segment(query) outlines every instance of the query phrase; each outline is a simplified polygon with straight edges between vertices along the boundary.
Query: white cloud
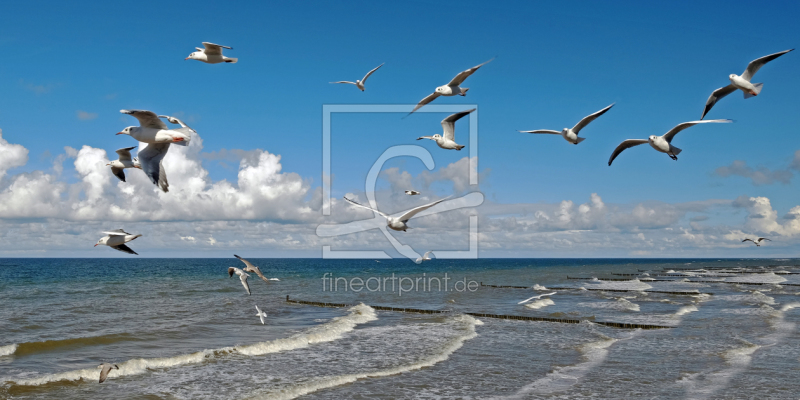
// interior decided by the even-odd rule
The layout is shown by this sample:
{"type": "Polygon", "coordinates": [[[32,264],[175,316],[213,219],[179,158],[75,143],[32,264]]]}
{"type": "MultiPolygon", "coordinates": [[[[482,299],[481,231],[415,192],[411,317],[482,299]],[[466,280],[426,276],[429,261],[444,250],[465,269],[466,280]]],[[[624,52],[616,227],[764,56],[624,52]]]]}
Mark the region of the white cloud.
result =
{"type": "Polygon", "coordinates": [[[93,113],[80,110],[78,110],[76,114],[78,119],[84,121],[92,120],[97,118],[98,114],[97,113],[93,113]]]}
{"type": "MultiPolygon", "coordinates": [[[[782,170],[770,170],[762,165],[757,168],[749,167],[746,162],[741,160],[736,160],[730,165],[717,168],[714,173],[721,177],[739,176],[749,178],[754,186],[769,185],[778,182],[785,184],[789,184],[794,174],[788,169],[782,170]]],[[[800,151],[795,154],[795,159],[792,165],[794,167],[800,166],[800,151]]]]}
{"type": "Polygon", "coordinates": [[[16,144],[11,144],[2,138],[2,131],[0,128],[0,180],[5,176],[7,171],[13,168],[25,165],[28,160],[28,150],[23,146],[16,144]]]}
{"type": "Polygon", "coordinates": [[[736,207],[741,207],[747,209],[748,215],[745,224],[745,229],[759,235],[779,235],[791,237],[800,233],[800,206],[793,207],[783,218],[782,222],[778,220],[778,212],[772,208],[770,200],[765,197],[751,197],[741,196],[732,203],[736,207]]]}

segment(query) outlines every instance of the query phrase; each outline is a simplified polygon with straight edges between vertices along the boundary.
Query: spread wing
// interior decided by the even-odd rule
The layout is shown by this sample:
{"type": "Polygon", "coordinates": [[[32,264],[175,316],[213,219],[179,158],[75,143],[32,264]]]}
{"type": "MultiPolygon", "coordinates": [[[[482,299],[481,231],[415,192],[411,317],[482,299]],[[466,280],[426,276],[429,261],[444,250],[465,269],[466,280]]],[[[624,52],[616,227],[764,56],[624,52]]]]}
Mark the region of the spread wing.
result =
{"type": "Polygon", "coordinates": [[[444,133],[444,137],[449,140],[454,141],[454,125],[457,120],[467,115],[476,110],[475,108],[469,110],[456,113],[449,116],[442,120],[441,123],[444,133]]]}
{"type": "Polygon", "coordinates": [[[750,241],[755,243],[756,242],[751,239],[747,238],[741,241],[743,242],[750,241]]]}
{"type": "Polygon", "coordinates": [[[584,118],[577,124],[572,129],[576,134],[587,125],[605,113],[615,105],[613,104],[603,109],[588,116],[584,118]]]}
{"type": "Polygon", "coordinates": [[[138,255],[138,253],[137,253],[130,248],[124,244],[122,244],[115,246],[110,246],[115,249],[129,254],[133,254],[138,255]]]}
{"type": "Polygon", "coordinates": [[[354,205],[360,207],[371,210],[372,211],[377,213],[386,218],[390,217],[386,214],[380,211],[374,209],[370,207],[362,205],[352,200],[345,197],[344,198],[345,200],[354,205]]]}
{"type": "Polygon", "coordinates": [[[107,235],[113,235],[111,236],[120,235],[129,235],[131,234],[126,232],[122,229],[117,229],[117,230],[101,232],[107,235]]]}
{"type": "Polygon", "coordinates": [[[111,170],[114,175],[123,182],[126,182],[126,178],[124,173],[124,169],[122,168],[111,167],[111,170]]]}
{"type": "Polygon", "coordinates": [[[349,84],[358,85],[354,82],[348,81],[338,81],[334,82],[330,82],[330,83],[335,84],[349,84]]]}
{"type": "Polygon", "coordinates": [[[423,258],[429,258],[430,256],[433,252],[434,251],[426,251],[428,252],[424,253],[423,258]]]}
{"type": "Polygon", "coordinates": [[[434,92],[421,100],[415,107],[408,115],[412,114],[414,112],[425,105],[426,105],[434,100],[438,97],[440,96],[440,94],[436,92],[434,92]]]}
{"type": "Polygon", "coordinates": [[[239,276],[240,278],[240,280],[243,286],[246,290],[249,296],[251,293],[247,280],[249,276],[248,274],[243,273],[239,276]]]}
{"type": "Polygon", "coordinates": [[[736,87],[731,84],[724,87],[716,89],[712,93],[707,100],[701,119],[702,120],[708,112],[714,106],[717,101],[730,94],[736,91],[736,87]]]}
{"type": "Polygon", "coordinates": [[[754,60],[749,63],[746,69],[741,76],[744,80],[750,81],[755,74],[762,66],[771,61],[795,49],[790,49],[784,51],[768,55],[754,60]]]}
{"type": "Polygon", "coordinates": [[[103,364],[102,366],[101,364],[102,369],[100,373],[99,379],[99,383],[103,383],[106,380],[111,369],[110,365],[103,364]]]}
{"type": "Polygon", "coordinates": [[[150,111],[142,110],[120,110],[121,113],[130,115],[136,118],[139,122],[142,127],[157,129],[167,129],[166,124],[154,113],[150,111]]]}
{"type": "Polygon", "coordinates": [[[231,49],[233,49],[231,47],[219,45],[207,42],[202,42],[203,45],[205,49],[204,51],[206,55],[222,55],[222,48],[231,49]]]}
{"type": "Polygon", "coordinates": [[[406,221],[413,217],[420,212],[432,207],[448,199],[449,197],[444,198],[428,204],[414,208],[406,212],[398,218],[401,221],[406,221]]]}
{"type": "Polygon", "coordinates": [[[362,84],[366,83],[365,82],[370,76],[372,74],[381,67],[381,66],[385,64],[383,62],[382,64],[368,72],[361,80],[362,84]]]}
{"type": "Polygon", "coordinates": [[[467,78],[484,65],[492,61],[495,58],[493,58],[483,63],[471,68],[461,72],[454,77],[448,84],[448,86],[458,86],[463,83],[466,78],[467,78]]]}
{"type": "Polygon", "coordinates": [[[529,131],[518,131],[522,133],[542,134],[556,134],[560,135],[561,133],[562,132],[551,130],[533,130],[529,131]]]}
{"type": "Polygon", "coordinates": [[[156,143],[154,144],[148,144],[147,147],[139,152],[138,156],[142,169],[151,181],[165,192],[168,192],[169,185],[167,179],[165,169],[163,168],[162,161],[168,150],[171,143],[156,143]]]}
{"type": "Polygon", "coordinates": [[[669,144],[676,134],[687,128],[698,124],[705,123],[729,123],[734,121],[727,119],[719,119],[717,120],[703,120],[693,121],[682,123],[676,126],[662,136],[669,144]]]}
{"type": "Polygon", "coordinates": [[[254,272],[263,280],[268,283],[272,283],[261,273],[260,269],[248,261],[244,259],[239,256],[234,254],[235,257],[241,261],[246,265],[246,270],[249,272],[254,272]]]}
{"type": "MultiPolygon", "coordinates": [[[[121,161],[130,161],[132,160],[130,152],[132,149],[136,148],[136,146],[132,146],[134,147],[123,148],[116,150],[117,155],[118,154],[120,162],[121,161]]],[[[124,177],[122,180],[124,181],[124,177]]]]}
{"type": "Polygon", "coordinates": [[[609,160],[608,165],[610,166],[615,158],[623,151],[628,148],[644,144],[650,142],[646,139],[628,139],[619,144],[614,151],[611,156],[609,160]]]}
{"type": "Polygon", "coordinates": [[[759,242],[764,240],[771,241],[770,239],[761,237],[762,238],[758,238],[758,240],[759,242]]]}

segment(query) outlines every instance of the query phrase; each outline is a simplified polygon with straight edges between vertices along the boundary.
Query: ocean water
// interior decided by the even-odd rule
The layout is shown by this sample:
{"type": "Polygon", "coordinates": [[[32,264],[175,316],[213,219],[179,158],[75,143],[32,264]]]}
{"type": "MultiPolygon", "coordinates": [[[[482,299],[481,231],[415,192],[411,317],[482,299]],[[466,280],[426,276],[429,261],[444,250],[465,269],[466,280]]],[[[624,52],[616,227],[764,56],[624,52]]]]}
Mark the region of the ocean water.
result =
{"type": "Polygon", "coordinates": [[[516,259],[434,260],[418,265],[406,260],[251,259],[268,277],[280,279],[267,284],[251,273],[249,297],[237,278],[227,276],[227,267],[241,265],[237,259],[0,259],[0,399],[82,399],[103,397],[121,399],[412,399],[573,399],[577,398],[726,399],[798,398],[800,391],[800,259],[618,259],[516,259]],[[465,312],[583,320],[576,324],[498,319],[470,316],[465,312]],[[601,325],[593,321],[659,325],[666,329],[624,329],[601,325]],[[377,310],[369,306],[447,310],[437,315],[377,310]],[[339,309],[286,302],[287,294],[292,299],[353,305],[339,309]],[[104,361],[120,366],[100,385],[98,365],[104,361]],[[256,315],[255,304],[269,314],[263,326],[256,315]],[[521,286],[525,288],[499,288],[481,285],[521,286]],[[556,292],[521,304],[526,298],[556,292]]]}

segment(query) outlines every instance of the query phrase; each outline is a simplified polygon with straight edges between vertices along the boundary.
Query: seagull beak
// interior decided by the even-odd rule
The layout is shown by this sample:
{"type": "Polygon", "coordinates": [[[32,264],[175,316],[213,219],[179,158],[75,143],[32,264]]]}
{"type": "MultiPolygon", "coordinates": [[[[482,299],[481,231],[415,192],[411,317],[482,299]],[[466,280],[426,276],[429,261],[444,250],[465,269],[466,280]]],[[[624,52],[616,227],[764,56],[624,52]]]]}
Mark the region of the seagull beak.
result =
{"type": "Polygon", "coordinates": [[[95,244],[94,247],[95,247],[99,244],[95,244]]]}
{"type": "Polygon", "coordinates": [[[123,132],[120,132],[116,133],[116,135],[120,135],[125,133],[123,132]]]}
{"type": "Polygon", "coordinates": [[[189,58],[191,57],[187,57],[187,58],[184,59],[186,60],[191,59],[189,58]]]}

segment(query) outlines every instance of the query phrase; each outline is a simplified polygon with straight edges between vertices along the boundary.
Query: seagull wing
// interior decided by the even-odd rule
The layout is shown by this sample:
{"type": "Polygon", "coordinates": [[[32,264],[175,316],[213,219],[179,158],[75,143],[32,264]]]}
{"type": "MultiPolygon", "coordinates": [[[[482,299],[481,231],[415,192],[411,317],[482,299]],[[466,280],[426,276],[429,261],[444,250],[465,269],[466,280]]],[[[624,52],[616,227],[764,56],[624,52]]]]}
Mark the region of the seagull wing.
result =
{"type": "Polygon", "coordinates": [[[251,293],[247,280],[249,276],[248,274],[244,273],[243,273],[239,276],[242,284],[246,290],[249,296],[251,293]]]}
{"type": "Polygon", "coordinates": [[[440,94],[436,92],[434,92],[421,100],[415,107],[408,115],[412,114],[414,112],[425,105],[426,105],[434,100],[438,97],[440,96],[440,94]]]}
{"type": "Polygon", "coordinates": [[[476,110],[475,108],[469,110],[456,113],[449,116],[442,120],[441,123],[444,133],[444,137],[449,140],[454,141],[454,125],[456,121],[465,116],[476,110]]]}
{"type": "Polygon", "coordinates": [[[587,125],[605,113],[615,105],[613,103],[605,108],[590,115],[584,118],[577,124],[572,129],[576,134],[587,125]]]}
{"type": "Polygon", "coordinates": [[[126,178],[124,173],[124,169],[122,168],[111,167],[111,170],[113,174],[123,182],[126,182],[126,178]]]}
{"type": "Polygon", "coordinates": [[[136,148],[136,146],[132,146],[134,147],[123,148],[116,150],[117,155],[118,154],[120,162],[121,161],[130,161],[132,160],[130,152],[132,149],[136,148]]]}
{"type": "Polygon", "coordinates": [[[162,165],[162,161],[168,150],[171,143],[156,143],[154,144],[148,144],[147,147],[139,152],[138,156],[140,163],[142,169],[151,181],[159,187],[162,191],[167,192],[169,186],[165,170],[162,165]]]}
{"type": "Polygon", "coordinates": [[[112,366],[104,363],[99,367],[102,367],[99,378],[99,383],[103,383],[107,378],[109,373],[112,368],[112,366]]]}
{"type": "Polygon", "coordinates": [[[741,241],[743,242],[750,241],[755,243],[755,241],[751,239],[747,238],[741,241]]]}
{"type": "Polygon", "coordinates": [[[231,47],[219,45],[207,42],[202,42],[203,45],[205,49],[204,51],[206,55],[222,55],[222,48],[231,49],[233,49],[231,47]]]}
{"type": "Polygon", "coordinates": [[[448,86],[458,86],[464,82],[466,78],[467,78],[484,65],[492,61],[495,58],[493,58],[483,63],[469,69],[461,72],[454,77],[448,84],[448,86]]]}
{"type": "Polygon", "coordinates": [[[676,126],[662,136],[669,144],[676,134],[688,128],[697,124],[706,123],[729,123],[734,121],[727,119],[718,119],[716,120],[703,120],[693,121],[682,123],[676,126]]]}
{"type": "Polygon", "coordinates": [[[426,251],[428,252],[424,253],[423,258],[429,258],[429,256],[434,252],[432,251],[426,251]]]}
{"type": "Polygon", "coordinates": [[[406,212],[397,219],[401,221],[406,221],[410,219],[420,212],[432,207],[448,199],[449,197],[444,198],[428,204],[417,207],[410,210],[406,212]]]}
{"type": "Polygon", "coordinates": [[[253,264],[237,255],[234,254],[234,256],[245,264],[247,268],[255,268],[255,266],[253,264]]]}
{"type": "Polygon", "coordinates": [[[752,61],[748,65],[746,69],[741,76],[744,80],[750,81],[755,74],[762,66],[771,61],[789,52],[795,50],[793,49],[787,50],[765,56],[752,61]]]}
{"type": "Polygon", "coordinates": [[[629,148],[650,142],[646,139],[628,139],[619,144],[612,154],[609,160],[608,165],[610,166],[615,158],[623,151],[629,148]]]}
{"type": "Polygon", "coordinates": [[[381,67],[381,66],[385,64],[383,62],[382,64],[375,68],[370,71],[362,78],[361,83],[364,84],[365,82],[370,76],[372,74],[381,67]]]}
{"type": "Polygon", "coordinates": [[[126,232],[122,229],[118,229],[116,230],[101,232],[107,235],[115,236],[116,235],[122,235],[122,236],[126,235],[130,235],[131,234],[126,232]]]}
{"type": "Polygon", "coordinates": [[[122,244],[115,246],[110,246],[113,248],[119,251],[125,252],[125,253],[138,255],[138,253],[137,253],[130,248],[124,244],[122,244]]]}
{"type": "Polygon", "coordinates": [[[120,110],[121,113],[130,115],[136,118],[139,122],[141,127],[151,128],[156,129],[167,129],[166,124],[154,113],[150,111],[144,110],[120,110]]]}
{"type": "Polygon", "coordinates": [[[701,119],[702,120],[711,108],[715,105],[717,101],[730,94],[737,90],[736,87],[731,84],[724,87],[719,88],[712,92],[712,93],[707,100],[701,119]]]}
{"type": "Polygon", "coordinates": [[[533,130],[529,131],[518,131],[522,133],[542,134],[556,134],[560,135],[562,133],[561,132],[553,130],[533,130]]]}
{"type": "Polygon", "coordinates": [[[766,238],[762,238],[764,237],[758,239],[759,242],[764,240],[771,241],[770,239],[766,238]]]}
{"type": "Polygon", "coordinates": [[[256,273],[259,277],[267,283],[269,284],[271,283],[262,273],[259,268],[254,265],[253,264],[237,255],[234,254],[235,257],[241,261],[246,265],[246,269],[248,272],[252,272],[256,273]]]}
{"type": "Polygon", "coordinates": [[[330,83],[335,84],[349,84],[358,85],[354,82],[348,81],[338,81],[334,82],[330,82],[330,83]]]}
{"type": "Polygon", "coordinates": [[[360,207],[365,208],[377,213],[386,218],[390,217],[386,214],[382,212],[367,206],[362,205],[352,200],[345,197],[344,198],[345,200],[354,205],[360,207]]]}

